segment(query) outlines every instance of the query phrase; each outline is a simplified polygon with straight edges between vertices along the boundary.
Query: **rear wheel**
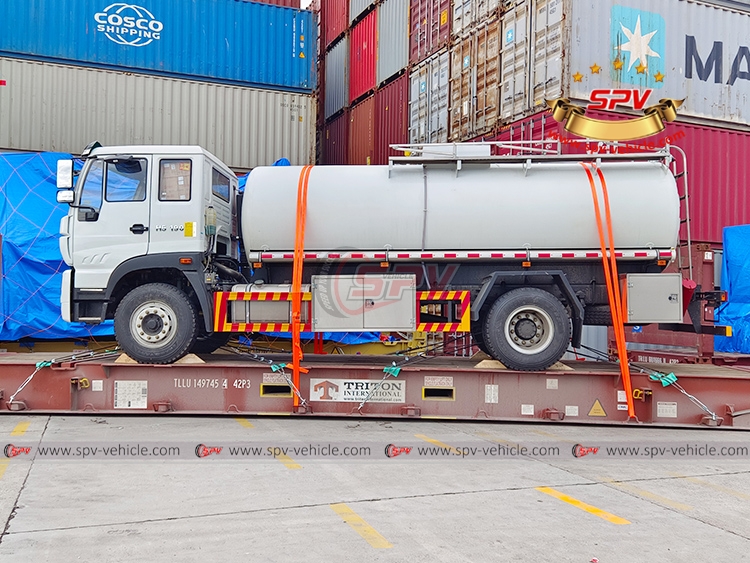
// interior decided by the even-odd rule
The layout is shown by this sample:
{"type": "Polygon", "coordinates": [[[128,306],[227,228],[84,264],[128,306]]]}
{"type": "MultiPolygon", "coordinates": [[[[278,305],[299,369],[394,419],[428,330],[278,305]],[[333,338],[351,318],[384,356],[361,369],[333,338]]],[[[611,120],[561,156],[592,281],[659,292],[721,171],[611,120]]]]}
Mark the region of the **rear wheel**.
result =
{"type": "Polygon", "coordinates": [[[115,334],[119,344],[126,354],[140,363],[165,364],[171,363],[182,357],[192,348],[198,332],[196,311],[194,305],[185,293],[173,286],[161,283],[152,283],[135,288],[126,295],[119,304],[115,313],[115,334]]]}
{"type": "Polygon", "coordinates": [[[484,342],[491,355],[500,361],[508,368],[523,371],[537,371],[546,369],[561,359],[569,345],[571,333],[570,319],[566,310],[558,299],[549,292],[535,288],[520,288],[508,292],[499,297],[491,307],[485,319],[483,332],[484,342]]]}
{"type": "Polygon", "coordinates": [[[474,343],[479,349],[479,350],[488,355],[492,355],[491,354],[484,340],[483,329],[483,320],[481,317],[480,320],[476,322],[471,322],[471,335],[474,343]]]}

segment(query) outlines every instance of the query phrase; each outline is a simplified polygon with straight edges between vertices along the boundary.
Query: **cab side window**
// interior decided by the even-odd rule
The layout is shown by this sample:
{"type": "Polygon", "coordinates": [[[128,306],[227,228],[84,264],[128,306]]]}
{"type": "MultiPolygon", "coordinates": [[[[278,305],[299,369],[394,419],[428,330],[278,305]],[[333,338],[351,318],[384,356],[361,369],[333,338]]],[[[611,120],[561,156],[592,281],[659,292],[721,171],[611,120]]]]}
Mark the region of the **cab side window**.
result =
{"type": "Polygon", "coordinates": [[[105,198],[107,202],[125,202],[144,201],[146,197],[147,163],[146,159],[126,159],[107,162],[105,198]]]}
{"type": "Polygon", "coordinates": [[[191,185],[192,161],[187,159],[169,159],[160,161],[159,196],[159,200],[164,201],[189,201],[191,198],[191,185]]]}

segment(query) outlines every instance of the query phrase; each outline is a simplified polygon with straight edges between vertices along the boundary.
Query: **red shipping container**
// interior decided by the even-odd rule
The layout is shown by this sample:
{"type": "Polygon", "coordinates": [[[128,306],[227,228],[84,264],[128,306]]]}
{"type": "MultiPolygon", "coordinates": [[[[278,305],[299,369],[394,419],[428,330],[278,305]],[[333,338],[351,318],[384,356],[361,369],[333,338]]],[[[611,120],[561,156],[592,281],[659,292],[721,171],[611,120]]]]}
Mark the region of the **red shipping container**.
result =
{"type": "Polygon", "coordinates": [[[344,113],[325,125],[323,129],[324,133],[323,144],[324,148],[323,159],[323,164],[332,165],[338,165],[347,164],[348,160],[348,139],[349,123],[350,117],[347,110],[344,113]]]}
{"type": "Polygon", "coordinates": [[[409,140],[408,134],[409,114],[408,106],[409,88],[409,76],[405,74],[399,78],[375,93],[375,145],[374,164],[387,164],[389,155],[403,156],[403,153],[396,152],[388,147],[392,144],[406,144],[409,140]]]}
{"type": "Polygon", "coordinates": [[[362,165],[363,164],[373,164],[375,155],[375,139],[376,135],[375,124],[375,96],[370,96],[352,108],[350,112],[349,137],[348,164],[362,165]]]}
{"type": "Polygon", "coordinates": [[[448,43],[450,38],[451,16],[451,0],[411,0],[410,5],[410,62],[418,63],[448,43]]]}
{"type": "MultiPolygon", "coordinates": [[[[727,226],[750,224],[750,191],[746,188],[750,182],[750,131],[738,131],[719,127],[682,123],[678,122],[667,123],[664,131],[652,137],[631,142],[629,150],[635,150],[638,145],[653,148],[669,143],[684,150],[687,157],[691,237],[694,241],[722,243],[722,229],[727,226]]],[[[500,133],[493,138],[497,140],[509,141],[549,139],[558,135],[565,139],[576,139],[575,135],[565,132],[561,124],[554,121],[547,111],[503,127],[500,133]]],[[[588,110],[586,115],[598,119],[628,119],[634,116],[592,111],[588,110]]],[[[583,152],[587,150],[597,150],[597,142],[588,144],[564,145],[564,152],[583,152]]],[[[677,157],[678,171],[682,172],[682,160],[674,150],[677,157]]],[[[684,228],[680,238],[685,238],[684,228]]]]}
{"type": "Polygon", "coordinates": [[[350,66],[349,73],[350,81],[349,98],[350,102],[356,100],[375,88],[376,82],[377,38],[377,10],[374,10],[366,16],[351,30],[350,43],[350,66]]]}
{"type": "Polygon", "coordinates": [[[345,31],[348,25],[349,17],[349,0],[322,0],[321,11],[321,27],[324,44],[326,48],[345,31]]]}

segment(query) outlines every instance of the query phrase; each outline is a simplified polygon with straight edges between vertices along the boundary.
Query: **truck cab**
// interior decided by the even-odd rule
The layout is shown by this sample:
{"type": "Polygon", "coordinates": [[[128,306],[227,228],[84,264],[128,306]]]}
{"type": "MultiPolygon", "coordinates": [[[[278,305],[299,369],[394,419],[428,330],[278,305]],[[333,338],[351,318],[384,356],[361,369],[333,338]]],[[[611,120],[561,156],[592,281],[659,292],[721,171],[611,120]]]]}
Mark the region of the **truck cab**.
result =
{"type": "Polygon", "coordinates": [[[96,324],[114,318],[118,340],[126,333],[147,352],[163,346],[165,341],[174,342],[177,357],[189,351],[197,339],[209,337],[212,328],[210,291],[221,279],[214,264],[223,261],[231,265],[238,260],[236,212],[237,176],[213,154],[197,146],[117,146],[104,148],[94,142],[83,152],[83,165],[75,181],[73,161],[60,161],[58,165],[58,202],[68,203],[71,208],[60,224],[60,247],[63,258],[70,269],[64,273],[61,294],[62,316],[65,321],[96,324]],[[173,302],[163,303],[155,297],[165,284],[173,302]],[[135,309],[128,314],[115,316],[122,306],[135,309]]]}

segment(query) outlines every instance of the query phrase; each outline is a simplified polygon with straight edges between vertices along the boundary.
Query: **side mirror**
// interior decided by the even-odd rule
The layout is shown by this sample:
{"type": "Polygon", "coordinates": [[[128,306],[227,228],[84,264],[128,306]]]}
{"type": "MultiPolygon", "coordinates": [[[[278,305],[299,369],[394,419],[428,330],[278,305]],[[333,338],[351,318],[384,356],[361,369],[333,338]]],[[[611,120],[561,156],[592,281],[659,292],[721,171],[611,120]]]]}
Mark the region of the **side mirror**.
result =
{"type": "MultiPolygon", "coordinates": [[[[61,160],[57,161],[57,173],[56,177],[57,179],[56,183],[58,189],[69,189],[73,188],[73,179],[74,175],[73,166],[73,160],[67,159],[69,160],[61,160]]],[[[58,202],[65,203],[60,201],[58,196],[58,202]]]]}
{"type": "Polygon", "coordinates": [[[56,199],[58,203],[71,204],[74,202],[75,196],[75,192],[72,190],[59,190],[56,195],[56,199]]]}

